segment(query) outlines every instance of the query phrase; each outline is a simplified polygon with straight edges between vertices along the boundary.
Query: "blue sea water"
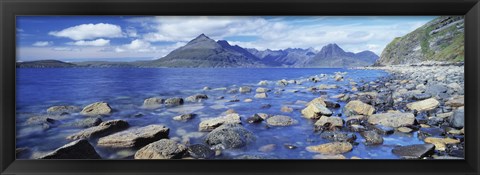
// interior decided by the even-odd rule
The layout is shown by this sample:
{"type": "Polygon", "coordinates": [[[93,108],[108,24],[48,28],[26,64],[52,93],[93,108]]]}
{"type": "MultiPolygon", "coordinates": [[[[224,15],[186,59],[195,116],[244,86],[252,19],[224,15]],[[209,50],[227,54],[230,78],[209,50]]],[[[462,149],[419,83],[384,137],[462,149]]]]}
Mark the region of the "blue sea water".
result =
{"type": "MultiPolygon", "coordinates": [[[[241,155],[261,155],[283,159],[310,159],[316,154],[306,151],[305,147],[328,142],[320,137],[313,129],[313,121],[303,118],[300,112],[304,106],[295,102],[299,101],[310,101],[321,94],[308,92],[306,88],[323,84],[336,84],[340,88],[324,91],[329,96],[345,93],[351,88],[350,80],[358,83],[374,81],[389,74],[379,70],[364,70],[324,68],[221,68],[201,69],[187,68],[87,68],[18,68],[17,73],[16,107],[17,113],[17,147],[29,147],[34,154],[19,158],[33,158],[53,150],[69,142],[66,137],[83,129],[61,125],[84,119],[85,117],[78,114],[74,114],[62,120],[53,127],[45,128],[41,125],[33,126],[26,124],[27,119],[36,115],[45,115],[48,107],[56,105],[74,105],[82,107],[94,102],[101,101],[108,102],[114,111],[110,116],[105,117],[101,120],[122,119],[128,121],[132,127],[140,127],[152,124],[164,124],[170,128],[170,138],[177,137],[192,144],[202,143],[206,133],[198,132],[198,124],[202,119],[216,117],[228,109],[233,109],[241,115],[245,127],[254,133],[257,138],[255,142],[242,149],[224,150],[222,158],[231,158],[241,155]],[[198,103],[189,103],[176,107],[164,107],[156,109],[148,109],[142,108],[143,100],[152,96],[169,97],[187,97],[199,93],[208,94],[209,99],[198,103]],[[259,112],[275,115],[287,115],[299,121],[297,125],[285,127],[268,127],[264,124],[248,124],[245,119],[259,112]],[[317,83],[306,81],[300,85],[294,84],[282,87],[276,85],[276,81],[283,79],[292,80],[300,80],[316,75],[325,74],[330,77],[336,72],[346,72],[345,81],[335,81],[330,78],[317,83]],[[257,99],[253,98],[257,84],[260,80],[267,80],[270,84],[266,87],[272,90],[267,99],[257,99]],[[230,94],[220,88],[235,89],[244,85],[252,86],[253,92],[244,94],[230,94]],[[191,112],[197,114],[196,118],[187,122],[180,122],[172,120],[174,116],[191,112]],[[263,153],[259,148],[270,143],[275,145],[273,150],[263,153]],[[289,106],[295,110],[290,113],[280,112],[283,106],[289,106]],[[299,148],[293,149],[286,149],[283,144],[293,144],[299,148]],[[260,107],[265,104],[270,104],[272,108],[264,109],[260,107]],[[254,99],[251,103],[243,102],[248,98],[254,99]],[[241,102],[227,102],[232,99],[239,99],[241,102]],[[212,90],[204,91],[205,86],[212,88],[212,90]],[[224,100],[217,100],[221,96],[225,96],[224,100]],[[144,114],[140,118],[137,114],[144,114]]],[[[354,156],[370,159],[394,159],[398,158],[390,152],[395,145],[406,145],[422,143],[415,135],[393,135],[384,137],[385,141],[383,145],[377,146],[367,146],[363,144],[362,137],[358,135],[358,143],[351,152],[343,154],[348,158],[354,156]]],[[[96,146],[96,140],[90,140],[102,157],[112,159],[130,158],[136,150],[124,149],[110,149],[96,146]]],[[[341,113],[341,108],[334,110],[334,114],[341,113]]],[[[338,102],[343,106],[345,102],[338,102]]]]}

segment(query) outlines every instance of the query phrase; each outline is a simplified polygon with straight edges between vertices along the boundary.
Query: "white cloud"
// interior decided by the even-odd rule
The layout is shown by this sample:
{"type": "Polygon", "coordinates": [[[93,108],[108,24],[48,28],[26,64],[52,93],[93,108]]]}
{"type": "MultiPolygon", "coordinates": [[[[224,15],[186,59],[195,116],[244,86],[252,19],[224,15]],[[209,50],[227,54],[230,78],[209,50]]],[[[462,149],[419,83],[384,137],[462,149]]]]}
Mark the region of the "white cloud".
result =
{"type": "Polygon", "coordinates": [[[73,52],[78,52],[82,50],[78,48],[66,47],[55,47],[51,49],[54,51],[62,51],[62,52],[66,51],[73,52]]]}
{"type": "Polygon", "coordinates": [[[105,46],[110,44],[110,40],[100,39],[96,39],[98,40],[93,40],[89,41],[83,40],[72,42],[66,43],[70,45],[83,46],[105,46]]]}
{"type": "Polygon", "coordinates": [[[60,31],[53,31],[49,32],[49,35],[51,35],[59,37],[64,37],[69,38],[73,40],[84,40],[88,39],[105,38],[114,38],[123,37],[121,28],[120,26],[106,23],[100,23],[96,24],[83,24],[67,28],[60,31]]]}
{"type": "Polygon", "coordinates": [[[49,46],[53,44],[53,42],[49,41],[38,41],[34,43],[33,42],[32,46],[39,47],[44,47],[49,46]]]}

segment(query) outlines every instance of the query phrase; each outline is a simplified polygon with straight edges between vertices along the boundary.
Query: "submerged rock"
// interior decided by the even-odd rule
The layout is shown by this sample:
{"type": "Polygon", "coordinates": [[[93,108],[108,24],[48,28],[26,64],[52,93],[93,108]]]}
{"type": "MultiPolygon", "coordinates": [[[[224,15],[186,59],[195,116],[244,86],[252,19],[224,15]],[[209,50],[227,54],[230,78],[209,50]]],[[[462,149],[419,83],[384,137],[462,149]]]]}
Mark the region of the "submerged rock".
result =
{"type": "Polygon", "coordinates": [[[53,106],[47,109],[47,113],[52,114],[57,114],[68,113],[72,113],[79,112],[81,108],[80,108],[76,106],[53,106]]]}
{"type": "Polygon", "coordinates": [[[391,112],[387,113],[375,114],[368,117],[368,122],[371,124],[377,125],[382,125],[390,127],[399,128],[397,127],[408,126],[413,125],[415,121],[415,116],[411,113],[391,112]]]}
{"type": "Polygon", "coordinates": [[[242,126],[238,124],[227,123],[215,129],[207,135],[205,139],[205,143],[212,146],[221,147],[225,149],[236,148],[240,148],[246,145],[255,141],[255,137],[252,132],[249,131],[242,126]]]}
{"type": "Polygon", "coordinates": [[[232,114],[227,114],[227,115],[214,118],[206,119],[208,120],[203,120],[199,125],[199,131],[211,131],[220,126],[224,124],[231,123],[236,124],[240,124],[241,122],[240,117],[239,115],[235,113],[230,113],[232,114]]]}
{"type": "Polygon", "coordinates": [[[268,97],[267,93],[255,93],[257,94],[253,97],[256,98],[267,98],[268,97]]]}
{"type": "Polygon", "coordinates": [[[174,98],[169,98],[166,100],[165,101],[165,105],[170,106],[175,106],[182,105],[184,104],[184,100],[182,98],[176,97],[172,97],[174,98]]]}
{"type": "Polygon", "coordinates": [[[179,159],[183,157],[187,152],[187,147],[172,140],[166,139],[161,139],[161,140],[151,143],[142,148],[135,153],[134,158],[137,159],[179,159]]]}
{"type": "Polygon", "coordinates": [[[434,144],[435,146],[435,150],[444,151],[446,150],[446,145],[449,144],[455,144],[460,143],[460,141],[455,139],[447,138],[440,138],[432,137],[428,137],[424,139],[424,142],[434,144]]]}
{"type": "Polygon", "coordinates": [[[111,120],[109,121],[103,122],[97,126],[89,128],[86,129],[74,134],[67,137],[67,139],[73,140],[80,139],[94,138],[101,137],[117,132],[121,131],[128,128],[130,126],[129,125],[126,121],[122,120],[111,120]]]}
{"type": "Polygon", "coordinates": [[[288,106],[282,106],[281,111],[282,112],[289,113],[293,112],[293,108],[292,108],[288,106]]]}
{"type": "Polygon", "coordinates": [[[204,94],[195,94],[197,95],[193,95],[186,98],[185,101],[190,102],[198,102],[202,100],[208,99],[208,96],[204,94]]]}
{"type": "Polygon", "coordinates": [[[153,98],[148,98],[144,100],[143,106],[146,108],[157,108],[161,106],[165,101],[165,99],[157,97],[151,97],[153,98]]]}
{"type": "Polygon", "coordinates": [[[343,109],[344,112],[346,116],[359,115],[371,115],[375,112],[375,108],[372,106],[362,102],[358,100],[354,100],[349,102],[348,102],[344,108],[343,109]]]}
{"type": "Polygon", "coordinates": [[[415,144],[417,145],[401,146],[395,147],[392,151],[392,153],[405,159],[420,159],[424,157],[428,156],[434,153],[434,151],[435,145],[431,144],[415,144]]]}
{"type": "Polygon", "coordinates": [[[81,112],[81,114],[89,116],[104,115],[109,115],[112,110],[108,103],[102,102],[97,102],[92,104],[91,104],[85,107],[81,112]]]}
{"type": "Polygon", "coordinates": [[[211,150],[208,146],[201,144],[196,144],[188,146],[188,152],[191,157],[198,159],[211,159],[215,157],[215,151],[211,150]]]}
{"type": "Polygon", "coordinates": [[[173,117],[174,120],[179,121],[187,121],[193,118],[194,116],[195,118],[195,114],[191,113],[187,113],[189,114],[184,114],[177,116],[173,117]]]}
{"type": "Polygon", "coordinates": [[[265,80],[263,80],[259,82],[258,85],[261,86],[267,86],[268,84],[269,83],[265,80]]]}
{"type": "Polygon", "coordinates": [[[381,135],[374,131],[365,131],[360,133],[363,138],[365,139],[366,145],[378,145],[383,143],[383,137],[381,135]]]}
{"type": "Polygon", "coordinates": [[[298,121],[288,116],[280,115],[276,115],[271,117],[270,117],[266,119],[267,124],[273,126],[287,126],[294,125],[298,123],[298,121]]]}
{"type": "Polygon", "coordinates": [[[251,117],[247,118],[247,122],[250,123],[258,123],[263,121],[264,120],[260,115],[256,114],[255,114],[251,117]]]}
{"type": "Polygon", "coordinates": [[[141,147],[153,142],[154,142],[163,138],[167,138],[169,133],[169,129],[165,126],[161,125],[149,125],[144,127],[131,129],[117,133],[115,134],[100,138],[98,142],[98,146],[121,148],[141,147]]]}
{"type": "Polygon", "coordinates": [[[434,98],[430,98],[428,99],[411,103],[409,103],[406,105],[408,109],[413,110],[421,111],[425,111],[432,110],[439,106],[440,103],[435,99],[434,98]]]}
{"type": "Polygon", "coordinates": [[[98,155],[98,154],[94,148],[87,140],[83,139],[82,139],[67,144],[59,148],[48,154],[41,157],[39,158],[42,159],[101,159],[100,155],[98,155]]]}
{"type": "Polygon", "coordinates": [[[321,138],[329,140],[335,142],[350,142],[350,143],[354,142],[357,138],[355,134],[349,134],[344,132],[336,131],[324,131],[326,132],[322,132],[320,136],[321,138]]]}
{"type": "Polygon", "coordinates": [[[352,144],[351,144],[347,142],[331,142],[333,143],[328,143],[315,146],[310,146],[306,147],[306,150],[310,152],[332,155],[341,154],[351,151],[353,147],[352,144]]]}
{"type": "Polygon", "coordinates": [[[247,86],[243,86],[239,88],[239,92],[242,93],[248,93],[252,91],[251,87],[247,86]]]}
{"type": "Polygon", "coordinates": [[[344,123],[343,119],[339,117],[334,117],[322,116],[314,125],[318,127],[339,127],[339,128],[343,127],[343,123],[344,123]]]}
{"type": "Polygon", "coordinates": [[[270,90],[266,88],[260,87],[256,89],[256,93],[263,93],[271,91],[270,90]]]}

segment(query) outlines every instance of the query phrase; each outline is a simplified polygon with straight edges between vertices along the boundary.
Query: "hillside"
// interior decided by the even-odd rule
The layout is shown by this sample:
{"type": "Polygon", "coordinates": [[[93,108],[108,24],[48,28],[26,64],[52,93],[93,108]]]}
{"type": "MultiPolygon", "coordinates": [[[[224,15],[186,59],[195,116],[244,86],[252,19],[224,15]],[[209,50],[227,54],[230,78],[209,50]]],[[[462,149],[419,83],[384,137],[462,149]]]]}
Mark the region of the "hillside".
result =
{"type": "Polygon", "coordinates": [[[16,67],[23,68],[61,68],[74,67],[77,65],[70,63],[64,62],[56,60],[40,60],[38,61],[19,62],[16,63],[16,67]]]}

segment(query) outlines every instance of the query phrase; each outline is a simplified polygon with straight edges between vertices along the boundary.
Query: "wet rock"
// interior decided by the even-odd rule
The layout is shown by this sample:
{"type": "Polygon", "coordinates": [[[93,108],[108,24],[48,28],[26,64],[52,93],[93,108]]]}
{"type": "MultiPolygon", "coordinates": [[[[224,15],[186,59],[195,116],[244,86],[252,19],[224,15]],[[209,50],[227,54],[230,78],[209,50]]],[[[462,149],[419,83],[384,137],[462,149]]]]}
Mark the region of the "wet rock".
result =
{"type": "Polygon", "coordinates": [[[238,93],[238,89],[232,89],[227,92],[227,93],[232,94],[238,93]]]}
{"type": "Polygon", "coordinates": [[[438,84],[434,84],[436,85],[431,85],[426,88],[425,93],[428,93],[432,95],[432,96],[436,96],[435,95],[447,92],[448,88],[446,86],[438,84]]]}
{"type": "Polygon", "coordinates": [[[287,126],[294,125],[298,123],[298,121],[288,116],[280,115],[276,115],[271,117],[270,117],[266,119],[267,124],[271,126],[287,126]]]}
{"type": "Polygon", "coordinates": [[[235,159],[279,159],[276,157],[267,155],[255,154],[253,155],[247,154],[243,155],[241,155],[234,158],[235,159]]]}
{"type": "Polygon", "coordinates": [[[348,142],[353,143],[356,139],[357,138],[355,134],[349,134],[344,132],[336,131],[326,131],[322,133],[321,133],[320,137],[324,139],[326,139],[330,141],[337,142],[348,142]]]}
{"type": "Polygon", "coordinates": [[[221,114],[223,115],[234,114],[238,114],[238,112],[233,109],[230,109],[226,110],[226,111],[221,114]]]}
{"type": "Polygon", "coordinates": [[[429,98],[429,99],[419,101],[411,103],[409,103],[406,105],[408,109],[412,110],[423,111],[427,111],[432,110],[438,107],[440,103],[439,102],[439,101],[433,98],[429,98]]]}
{"type": "Polygon", "coordinates": [[[157,108],[161,106],[165,101],[165,99],[157,97],[153,97],[151,98],[145,99],[143,105],[144,107],[149,108],[157,108]]]}
{"type": "Polygon", "coordinates": [[[270,104],[262,104],[261,109],[266,109],[271,108],[272,105],[270,104]]]}
{"type": "Polygon", "coordinates": [[[447,118],[451,118],[449,117],[453,116],[453,112],[449,112],[445,113],[442,113],[436,114],[436,117],[444,119],[447,118]]]}
{"type": "Polygon", "coordinates": [[[208,99],[208,96],[204,94],[195,94],[197,95],[193,95],[186,98],[185,101],[190,102],[200,102],[200,101],[208,99]]]}
{"type": "Polygon", "coordinates": [[[247,86],[243,86],[239,88],[239,92],[242,93],[248,93],[252,91],[251,87],[247,86]]]}
{"type": "Polygon", "coordinates": [[[304,108],[301,112],[303,116],[303,117],[311,119],[317,119],[324,115],[327,116],[329,116],[333,114],[328,108],[320,103],[310,102],[306,108],[304,108]]]}
{"type": "Polygon", "coordinates": [[[259,123],[263,121],[265,119],[263,118],[259,115],[257,114],[255,114],[251,117],[247,118],[247,122],[250,123],[259,123]]]}
{"type": "Polygon", "coordinates": [[[359,115],[372,115],[374,111],[375,113],[375,108],[372,106],[357,100],[353,100],[353,101],[348,102],[344,108],[343,109],[344,112],[346,116],[359,115]]]}
{"type": "Polygon", "coordinates": [[[315,155],[311,158],[316,159],[346,159],[346,157],[340,154],[334,155],[333,155],[317,154],[315,155]]]}
{"type": "Polygon", "coordinates": [[[339,74],[336,74],[334,77],[335,80],[338,81],[343,81],[343,76],[339,74]]]}
{"type": "Polygon", "coordinates": [[[293,108],[286,106],[282,106],[281,111],[282,112],[289,113],[293,112],[293,108]]]}
{"type": "Polygon", "coordinates": [[[324,101],[324,103],[325,103],[327,108],[340,108],[340,104],[336,102],[330,101],[324,101]]]}
{"type": "Polygon", "coordinates": [[[26,122],[24,123],[27,125],[47,124],[50,123],[46,120],[52,120],[50,119],[58,120],[62,120],[68,118],[68,115],[54,115],[48,114],[50,115],[41,115],[35,116],[28,118],[26,122]]]}
{"type": "Polygon", "coordinates": [[[448,144],[455,144],[460,143],[460,141],[455,139],[447,138],[440,138],[432,137],[428,137],[424,139],[424,142],[434,144],[435,146],[435,150],[444,151],[445,151],[447,143],[448,144]]]}
{"type": "Polygon", "coordinates": [[[464,110],[465,109],[461,108],[454,111],[452,116],[449,119],[450,126],[456,128],[463,128],[464,126],[465,121],[464,110]]]}
{"type": "Polygon", "coordinates": [[[276,148],[276,144],[267,144],[269,145],[265,145],[259,148],[258,151],[263,152],[271,152],[275,150],[276,148]]]}
{"type": "Polygon", "coordinates": [[[53,106],[47,109],[47,113],[52,114],[57,114],[68,113],[72,113],[79,112],[80,110],[80,108],[76,106],[53,106]]]}
{"type": "Polygon", "coordinates": [[[395,128],[405,126],[409,126],[414,124],[415,120],[415,116],[411,113],[392,112],[388,112],[388,113],[375,114],[368,117],[368,122],[371,124],[377,125],[382,125],[395,128]]]}
{"type": "Polygon", "coordinates": [[[287,86],[288,85],[288,81],[284,79],[277,81],[277,85],[280,86],[287,86]]]}
{"type": "Polygon", "coordinates": [[[240,102],[240,100],[238,99],[233,99],[231,100],[227,101],[229,102],[240,102]]]}
{"type": "Polygon", "coordinates": [[[259,82],[258,85],[261,86],[267,86],[268,84],[269,83],[265,80],[263,80],[259,82]]]}
{"type": "Polygon", "coordinates": [[[395,147],[392,151],[392,153],[405,159],[419,159],[432,155],[434,152],[435,145],[431,144],[415,144],[417,145],[401,146],[395,147]]]}
{"type": "Polygon", "coordinates": [[[267,93],[255,93],[257,94],[253,97],[256,98],[267,98],[268,97],[267,93]]]}
{"type": "Polygon", "coordinates": [[[211,90],[213,89],[207,86],[206,86],[202,89],[205,91],[211,90]]]}
{"type": "Polygon", "coordinates": [[[240,148],[246,145],[255,141],[255,137],[252,132],[249,131],[242,126],[238,124],[227,123],[215,129],[208,134],[205,139],[205,143],[212,146],[219,147],[226,149],[235,148],[240,148]]]}
{"type": "Polygon", "coordinates": [[[243,101],[247,103],[253,102],[253,99],[248,98],[243,101]]]}
{"type": "Polygon", "coordinates": [[[74,122],[70,124],[66,124],[65,126],[71,126],[76,127],[87,128],[97,126],[101,123],[103,122],[100,118],[94,117],[90,117],[76,122],[74,122]]]}
{"type": "Polygon", "coordinates": [[[429,94],[425,93],[422,93],[418,94],[414,94],[413,97],[414,100],[423,100],[433,97],[429,94]]]}
{"type": "Polygon", "coordinates": [[[136,147],[134,148],[142,147],[150,143],[154,142],[163,138],[167,138],[169,133],[169,129],[165,126],[161,125],[149,125],[144,127],[130,129],[104,137],[100,138],[98,142],[99,146],[119,148],[127,148],[136,147]]]}
{"type": "Polygon", "coordinates": [[[435,128],[427,127],[423,127],[418,130],[418,138],[420,139],[424,139],[428,137],[431,137],[444,135],[444,130],[441,128],[433,127],[435,128]]]}
{"type": "Polygon", "coordinates": [[[325,99],[321,97],[317,97],[319,98],[316,98],[307,103],[305,106],[307,106],[311,104],[319,104],[323,106],[326,106],[326,104],[324,100],[325,99]]]}
{"type": "Polygon", "coordinates": [[[460,96],[456,96],[449,99],[445,104],[445,105],[453,107],[459,107],[464,106],[464,96],[462,95],[460,96]]]}
{"type": "Polygon", "coordinates": [[[172,97],[174,98],[169,98],[166,100],[165,101],[165,105],[170,106],[175,106],[182,105],[184,104],[184,100],[182,98],[176,97],[172,97]]]}
{"type": "Polygon", "coordinates": [[[104,115],[109,115],[112,110],[108,103],[102,102],[97,102],[92,104],[91,104],[85,107],[81,112],[81,114],[89,116],[104,115]]]}
{"type": "Polygon", "coordinates": [[[74,141],[63,146],[44,156],[40,157],[40,159],[101,159],[101,158],[98,154],[94,148],[87,140],[83,139],[75,141],[74,141]]]}
{"type": "Polygon", "coordinates": [[[103,122],[97,126],[85,129],[79,132],[74,134],[67,137],[67,139],[73,140],[80,139],[85,139],[102,137],[107,135],[127,129],[129,125],[126,121],[122,120],[109,120],[111,121],[107,121],[103,122]]]}
{"type": "Polygon", "coordinates": [[[191,157],[198,159],[211,159],[215,157],[215,151],[211,150],[208,146],[201,144],[196,144],[188,146],[188,152],[191,157]]]}
{"type": "Polygon", "coordinates": [[[414,130],[413,129],[406,127],[401,127],[397,128],[398,131],[404,133],[410,133],[414,130]]]}
{"type": "Polygon", "coordinates": [[[369,128],[382,135],[388,135],[393,134],[395,130],[394,129],[394,128],[386,126],[380,125],[369,125],[369,128]]]}
{"type": "Polygon", "coordinates": [[[178,143],[172,140],[166,139],[161,139],[161,140],[151,143],[142,148],[136,152],[134,158],[137,159],[179,159],[183,157],[187,152],[187,150],[186,146],[178,143]]]}
{"type": "Polygon", "coordinates": [[[333,143],[328,143],[315,146],[310,146],[306,147],[306,150],[310,152],[332,155],[341,154],[351,151],[353,147],[352,144],[351,144],[347,142],[331,142],[333,143]]]}
{"type": "Polygon", "coordinates": [[[330,85],[322,84],[317,87],[321,90],[335,89],[339,87],[336,85],[330,85]]]}
{"type": "Polygon", "coordinates": [[[284,147],[288,149],[294,149],[299,148],[295,145],[291,144],[284,144],[284,147]]]}
{"type": "Polygon", "coordinates": [[[374,131],[365,131],[360,133],[363,138],[365,139],[366,145],[379,145],[383,143],[383,137],[381,135],[374,131]]]}
{"type": "Polygon", "coordinates": [[[177,116],[173,117],[173,120],[180,121],[186,121],[190,120],[196,116],[196,115],[192,113],[187,113],[189,114],[184,114],[177,116]]]}
{"type": "Polygon", "coordinates": [[[339,117],[331,117],[323,116],[317,121],[316,121],[314,125],[318,127],[323,127],[321,126],[327,127],[325,126],[332,127],[337,127],[341,128],[343,125],[343,119],[339,117]]]}
{"type": "Polygon", "coordinates": [[[335,95],[330,97],[330,98],[339,99],[345,97],[345,94],[342,93],[342,94],[335,95]]]}
{"type": "Polygon", "coordinates": [[[260,87],[256,89],[256,93],[265,93],[271,91],[269,89],[260,87]]]}
{"type": "Polygon", "coordinates": [[[227,115],[214,118],[207,119],[200,122],[199,127],[199,131],[205,132],[206,131],[211,131],[220,126],[224,124],[231,123],[236,124],[240,124],[241,122],[240,117],[238,114],[234,113],[230,114],[227,114],[227,115]]]}
{"type": "Polygon", "coordinates": [[[348,128],[350,131],[355,132],[361,132],[366,131],[366,128],[364,126],[356,124],[352,124],[354,125],[349,125],[348,128]]]}
{"type": "Polygon", "coordinates": [[[345,121],[346,121],[346,125],[348,125],[357,124],[357,125],[362,123],[363,120],[367,118],[366,117],[362,115],[353,115],[355,116],[351,116],[347,117],[345,121]]]}

